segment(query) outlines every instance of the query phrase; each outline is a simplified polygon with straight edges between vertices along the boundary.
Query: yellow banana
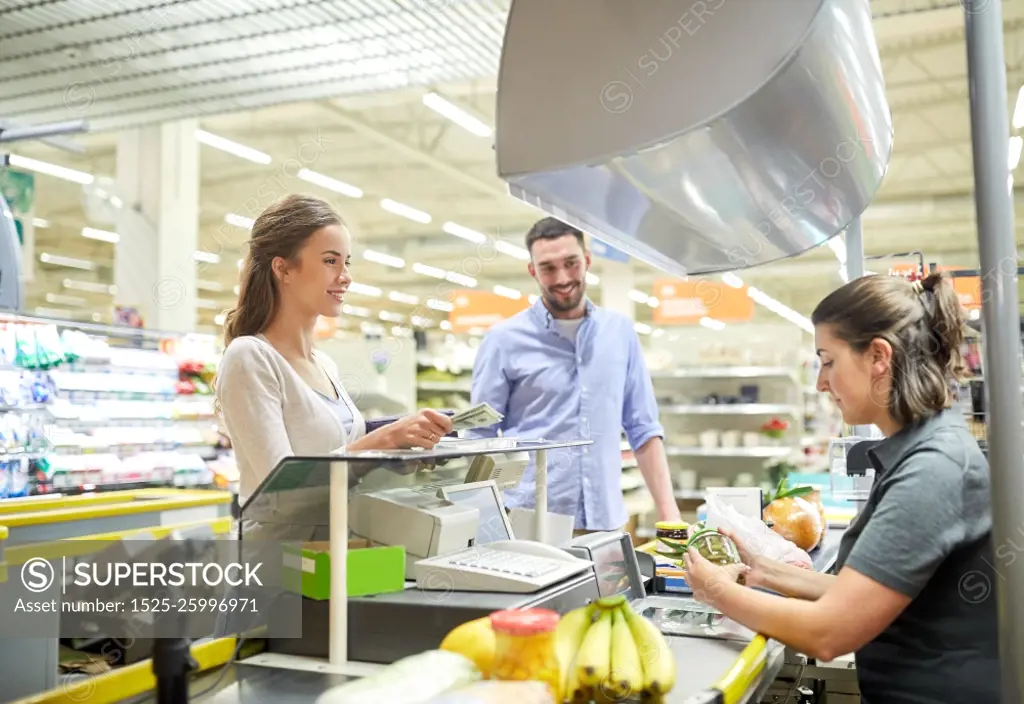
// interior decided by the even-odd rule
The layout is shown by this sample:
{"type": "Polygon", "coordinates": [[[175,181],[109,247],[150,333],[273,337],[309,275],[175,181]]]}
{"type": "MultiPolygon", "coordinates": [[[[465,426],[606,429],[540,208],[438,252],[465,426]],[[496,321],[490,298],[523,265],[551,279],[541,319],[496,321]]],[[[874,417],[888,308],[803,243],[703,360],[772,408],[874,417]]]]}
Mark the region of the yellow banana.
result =
{"type": "Polygon", "coordinates": [[[573,610],[561,617],[555,632],[555,648],[560,670],[561,701],[572,701],[576,691],[579,687],[574,666],[577,653],[593,620],[594,604],[573,610]]]}
{"type": "Polygon", "coordinates": [[[612,621],[612,612],[607,610],[600,610],[598,617],[589,628],[578,651],[575,664],[580,684],[593,690],[598,688],[608,677],[610,670],[610,656],[612,621]]]}
{"type": "Polygon", "coordinates": [[[625,618],[631,632],[643,671],[643,690],[645,694],[663,695],[671,691],[675,684],[677,672],[675,660],[667,641],[654,623],[634,612],[630,607],[626,606],[621,611],[625,618]]]}
{"type": "Polygon", "coordinates": [[[644,689],[644,673],[636,643],[630,629],[625,611],[631,607],[627,605],[614,610],[611,639],[611,658],[609,679],[607,683],[607,692],[614,701],[623,701],[632,696],[641,694],[644,689]]]}

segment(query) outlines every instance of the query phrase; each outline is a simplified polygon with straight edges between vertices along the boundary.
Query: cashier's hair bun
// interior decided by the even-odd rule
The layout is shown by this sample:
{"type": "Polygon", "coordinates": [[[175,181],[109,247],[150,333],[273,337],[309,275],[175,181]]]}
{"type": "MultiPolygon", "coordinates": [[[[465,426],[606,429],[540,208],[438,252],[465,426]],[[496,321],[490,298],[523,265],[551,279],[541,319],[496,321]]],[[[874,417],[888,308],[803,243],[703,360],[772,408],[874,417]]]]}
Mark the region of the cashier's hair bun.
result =
{"type": "Polygon", "coordinates": [[[276,279],[271,264],[277,256],[290,261],[296,256],[309,236],[323,227],[343,224],[339,215],[324,201],[308,196],[290,195],[272,204],[258,216],[252,228],[248,254],[243,261],[238,304],[225,315],[225,345],[238,337],[255,335],[263,332],[270,323],[277,304],[278,291],[276,279]]]}
{"type": "Polygon", "coordinates": [[[916,282],[888,275],[868,275],[850,282],[823,299],[812,314],[813,325],[829,325],[831,333],[848,344],[858,353],[864,352],[874,339],[884,339],[892,348],[892,383],[888,401],[890,414],[897,422],[906,425],[951,406],[953,384],[963,376],[965,369],[961,352],[965,319],[963,308],[949,278],[941,272],[935,272],[916,282]]]}

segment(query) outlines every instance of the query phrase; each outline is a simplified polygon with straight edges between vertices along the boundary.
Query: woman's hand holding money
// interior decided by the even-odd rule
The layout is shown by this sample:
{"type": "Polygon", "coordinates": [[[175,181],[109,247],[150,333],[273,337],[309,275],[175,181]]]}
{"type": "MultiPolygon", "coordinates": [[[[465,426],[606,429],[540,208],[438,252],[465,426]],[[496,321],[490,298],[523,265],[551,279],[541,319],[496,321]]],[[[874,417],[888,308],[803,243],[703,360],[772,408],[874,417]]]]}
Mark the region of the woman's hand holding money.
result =
{"type": "Polygon", "coordinates": [[[347,446],[352,451],[375,449],[379,450],[416,448],[433,449],[440,439],[452,431],[452,420],[447,416],[431,409],[423,409],[417,413],[410,415],[377,429],[347,446]]]}

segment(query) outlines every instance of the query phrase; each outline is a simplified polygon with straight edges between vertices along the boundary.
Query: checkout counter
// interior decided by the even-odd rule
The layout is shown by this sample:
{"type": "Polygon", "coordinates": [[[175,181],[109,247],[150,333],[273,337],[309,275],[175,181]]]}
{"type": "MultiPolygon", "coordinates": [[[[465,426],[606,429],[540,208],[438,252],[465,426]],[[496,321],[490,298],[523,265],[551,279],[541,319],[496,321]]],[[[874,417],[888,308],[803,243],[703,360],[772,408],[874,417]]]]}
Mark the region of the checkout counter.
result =
{"type": "MultiPolygon", "coordinates": [[[[192,647],[206,672],[190,681],[193,700],[221,704],[257,701],[308,702],[353,679],[366,676],[403,657],[437,647],[446,634],[459,624],[500,609],[539,606],[565,613],[603,595],[625,594],[635,610],[661,624],[678,662],[678,683],[665,701],[692,704],[758,702],[784,665],[785,649],[779,644],[730,627],[684,594],[654,593],[653,564],[635,550],[627,533],[609,532],[578,537],[549,535],[550,524],[540,520],[545,508],[544,478],[549,453],[571,452],[588,443],[537,443],[485,440],[447,444],[436,451],[364,452],[335,457],[293,458],[283,461],[241,508],[239,545],[268,537],[281,542],[285,567],[295,572],[289,586],[270,606],[264,633],[238,633],[225,623],[219,638],[192,647]],[[501,487],[518,482],[525,452],[533,456],[541,486],[533,530],[552,545],[517,539],[501,501],[501,487]],[[293,618],[301,613],[302,637],[276,637],[283,619],[293,618]],[[245,657],[245,642],[263,642],[262,652],[245,657]],[[220,654],[211,662],[211,648],[220,654]]],[[[119,672],[97,677],[90,691],[110,693],[102,701],[115,701],[142,693],[138,672],[118,685],[119,672]]],[[[834,530],[814,556],[817,568],[826,569],[834,559],[839,533],[834,530]]]]}

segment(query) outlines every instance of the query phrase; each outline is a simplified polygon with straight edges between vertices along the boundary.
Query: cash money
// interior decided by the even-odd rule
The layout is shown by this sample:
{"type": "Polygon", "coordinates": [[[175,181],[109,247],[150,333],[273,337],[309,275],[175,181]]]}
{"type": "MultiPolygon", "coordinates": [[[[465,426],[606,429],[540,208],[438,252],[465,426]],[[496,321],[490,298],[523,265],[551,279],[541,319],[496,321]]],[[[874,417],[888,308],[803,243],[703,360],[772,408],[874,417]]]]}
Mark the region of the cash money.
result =
{"type": "Polygon", "coordinates": [[[486,403],[481,403],[455,414],[452,418],[452,426],[454,431],[466,430],[490,426],[501,421],[504,417],[486,403]]]}

